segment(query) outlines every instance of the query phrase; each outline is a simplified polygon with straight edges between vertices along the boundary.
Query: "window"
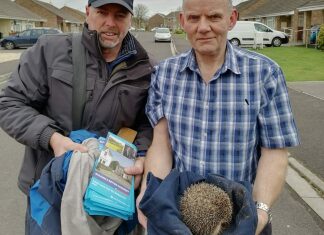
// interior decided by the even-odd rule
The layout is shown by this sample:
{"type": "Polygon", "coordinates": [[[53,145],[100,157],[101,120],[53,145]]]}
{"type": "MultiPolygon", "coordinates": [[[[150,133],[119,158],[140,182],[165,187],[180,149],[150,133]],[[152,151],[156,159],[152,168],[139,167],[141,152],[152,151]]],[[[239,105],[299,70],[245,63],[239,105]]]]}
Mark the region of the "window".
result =
{"type": "Polygon", "coordinates": [[[256,31],[261,32],[272,32],[272,30],[264,25],[255,23],[254,25],[256,30],[256,31]]]}
{"type": "Polygon", "coordinates": [[[25,30],[27,31],[24,31],[20,33],[19,34],[20,37],[29,37],[31,32],[30,30],[25,30]]]}
{"type": "Polygon", "coordinates": [[[32,30],[31,31],[31,37],[37,38],[43,34],[43,30],[41,29],[34,29],[32,30]]]}
{"type": "Polygon", "coordinates": [[[275,17],[269,17],[267,18],[266,19],[266,25],[270,27],[271,28],[275,28],[275,17]]]}

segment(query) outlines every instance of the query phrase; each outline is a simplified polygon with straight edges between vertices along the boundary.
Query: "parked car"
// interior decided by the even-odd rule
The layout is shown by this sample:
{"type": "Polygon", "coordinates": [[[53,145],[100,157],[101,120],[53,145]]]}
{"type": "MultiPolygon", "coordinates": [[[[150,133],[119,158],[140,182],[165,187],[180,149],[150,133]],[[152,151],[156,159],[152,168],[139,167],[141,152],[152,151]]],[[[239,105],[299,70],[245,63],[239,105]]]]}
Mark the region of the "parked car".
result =
{"type": "Polygon", "coordinates": [[[137,31],[144,32],[145,30],[145,28],[138,28],[137,31]]]}
{"type": "Polygon", "coordinates": [[[167,28],[157,28],[155,32],[154,38],[155,42],[162,41],[166,41],[170,42],[171,40],[171,34],[169,29],[167,28]]]}
{"type": "Polygon", "coordinates": [[[131,26],[129,29],[129,31],[135,31],[137,29],[135,27],[131,26]]]}
{"type": "Polygon", "coordinates": [[[158,30],[158,27],[157,27],[155,27],[151,29],[151,32],[155,32],[157,28],[158,30]]]}
{"type": "Polygon", "coordinates": [[[232,44],[236,46],[243,45],[254,45],[257,41],[257,37],[262,37],[261,41],[264,45],[278,47],[289,42],[289,38],[287,34],[283,32],[272,29],[266,25],[259,22],[249,21],[237,21],[236,25],[232,30],[228,32],[228,39],[232,44]]]}
{"type": "Polygon", "coordinates": [[[62,31],[58,29],[54,28],[45,28],[41,27],[43,28],[34,28],[28,29],[19,33],[15,35],[4,37],[4,38],[0,40],[1,47],[3,47],[7,49],[12,49],[20,47],[28,47],[34,45],[39,37],[44,34],[55,34],[62,33],[62,31]]]}

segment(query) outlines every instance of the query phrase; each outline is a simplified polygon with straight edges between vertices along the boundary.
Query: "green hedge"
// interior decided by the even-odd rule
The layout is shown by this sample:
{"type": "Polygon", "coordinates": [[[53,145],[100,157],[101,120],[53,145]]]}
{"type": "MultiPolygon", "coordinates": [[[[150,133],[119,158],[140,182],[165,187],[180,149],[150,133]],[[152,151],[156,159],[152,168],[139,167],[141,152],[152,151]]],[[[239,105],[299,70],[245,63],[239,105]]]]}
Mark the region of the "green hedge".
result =
{"type": "Polygon", "coordinates": [[[317,40],[317,48],[321,50],[324,50],[324,24],[322,24],[320,28],[319,35],[318,33],[317,40]]]}

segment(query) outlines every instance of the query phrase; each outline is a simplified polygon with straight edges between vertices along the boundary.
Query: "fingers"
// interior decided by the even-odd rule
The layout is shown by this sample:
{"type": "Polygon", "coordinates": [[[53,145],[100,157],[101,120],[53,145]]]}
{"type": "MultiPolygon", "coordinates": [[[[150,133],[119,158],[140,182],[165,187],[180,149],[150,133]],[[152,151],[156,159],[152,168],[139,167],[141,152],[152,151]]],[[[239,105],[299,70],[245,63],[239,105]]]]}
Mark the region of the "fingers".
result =
{"type": "Polygon", "coordinates": [[[66,152],[71,150],[74,151],[87,152],[88,150],[86,147],[81,144],[76,143],[74,142],[69,138],[62,135],[58,133],[54,133],[51,138],[50,141],[50,145],[53,150],[55,157],[61,156],[62,155],[66,152]]]}
{"type": "Polygon", "coordinates": [[[147,218],[140,209],[139,207],[140,201],[141,201],[144,194],[144,192],[141,192],[138,196],[136,200],[136,204],[138,216],[139,223],[143,226],[146,231],[147,229],[147,218]]]}
{"type": "Polygon", "coordinates": [[[142,157],[138,157],[135,162],[134,166],[125,168],[125,173],[131,175],[139,175],[143,174],[144,166],[144,158],[142,157]]]}
{"type": "Polygon", "coordinates": [[[84,153],[88,151],[88,148],[85,146],[81,144],[74,143],[71,149],[69,150],[78,151],[82,153],[84,153]]]}
{"type": "Polygon", "coordinates": [[[142,178],[142,177],[141,173],[140,175],[136,175],[135,177],[134,184],[134,189],[136,190],[139,186],[141,182],[142,178]]]}

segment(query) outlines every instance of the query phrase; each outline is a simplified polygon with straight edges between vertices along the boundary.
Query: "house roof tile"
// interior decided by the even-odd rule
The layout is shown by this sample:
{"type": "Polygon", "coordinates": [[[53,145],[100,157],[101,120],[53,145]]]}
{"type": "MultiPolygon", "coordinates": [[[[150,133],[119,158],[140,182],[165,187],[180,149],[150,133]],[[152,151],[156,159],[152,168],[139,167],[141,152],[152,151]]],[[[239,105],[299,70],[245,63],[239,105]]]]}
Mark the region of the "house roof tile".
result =
{"type": "Polygon", "coordinates": [[[320,9],[324,9],[324,0],[311,0],[304,4],[299,7],[298,10],[305,11],[315,9],[313,10],[317,9],[316,10],[320,9]]]}
{"type": "Polygon", "coordinates": [[[252,12],[242,15],[241,16],[242,19],[249,18],[271,16],[285,15],[289,15],[293,14],[295,9],[296,9],[300,6],[308,2],[308,0],[284,0],[286,1],[278,0],[270,0],[266,1],[256,9],[252,12]]]}
{"type": "Polygon", "coordinates": [[[80,21],[80,20],[73,17],[67,14],[61,10],[52,5],[48,3],[43,2],[35,0],[31,0],[35,3],[43,7],[49,11],[62,18],[66,21],[72,23],[82,24],[83,22],[80,21]]]}
{"type": "Polygon", "coordinates": [[[5,19],[24,20],[35,21],[46,22],[46,19],[44,19],[36,14],[21,6],[9,0],[0,0],[1,7],[0,10],[0,19],[5,19]]]}

